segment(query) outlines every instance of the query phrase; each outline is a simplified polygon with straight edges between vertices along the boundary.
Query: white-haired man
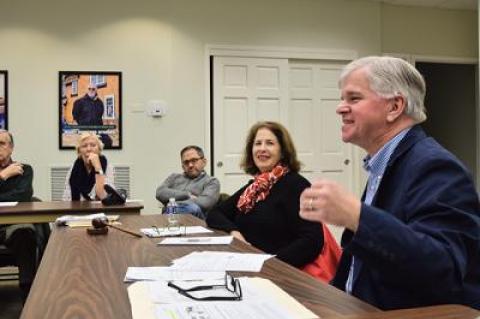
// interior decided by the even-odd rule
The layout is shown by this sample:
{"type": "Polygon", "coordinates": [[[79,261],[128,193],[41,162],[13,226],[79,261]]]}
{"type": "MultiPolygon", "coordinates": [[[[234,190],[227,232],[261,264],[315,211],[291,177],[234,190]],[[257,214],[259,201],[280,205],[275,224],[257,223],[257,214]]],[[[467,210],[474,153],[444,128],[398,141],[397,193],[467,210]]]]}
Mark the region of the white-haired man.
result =
{"type": "MultiPolygon", "coordinates": [[[[13,161],[11,156],[13,152],[14,143],[12,134],[4,130],[0,130],[0,202],[16,202],[31,201],[33,192],[32,182],[33,178],[33,171],[31,166],[13,161]]],[[[37,245],[35,229],[32,224],[19,224],[17,225],[0,225],[0,244],[6,245],[12,252],[15,258],[15,262],[19,269],[19,283],[24,301],[27,297],[35,275],[37,259],[37,245]]]]}
{"type": "Polygon", "coordinates": [[[424,100],[426,89],[424,79],[414,67],[400,59],[389,57],[365,57],[352,62],[346,66],[340,78],[341,100],[336,112],[342,117],[342,140],[362,147],[368,154],[363,163],[369,177],[362,201],[333,181],[318,180],[302,194],[300,215],[306,219],[342,226],[346,228],[342,238],[343,254],[333,284],[349,293],[382,309],[397,309],[442,304],[461,304],[480,309],[480,206],[476,190],[470,174],[461,162],[433,139],[427,136],[418,124],[426,119],[424,100]]]}

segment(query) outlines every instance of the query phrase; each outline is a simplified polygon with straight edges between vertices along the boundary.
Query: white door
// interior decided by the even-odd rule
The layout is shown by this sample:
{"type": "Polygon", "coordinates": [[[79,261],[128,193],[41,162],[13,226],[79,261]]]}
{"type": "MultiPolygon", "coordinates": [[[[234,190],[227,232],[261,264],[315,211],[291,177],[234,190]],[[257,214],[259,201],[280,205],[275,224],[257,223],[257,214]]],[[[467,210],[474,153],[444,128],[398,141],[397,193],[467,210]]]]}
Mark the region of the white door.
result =
{"type": "Polygon", "coordinates": [[[340,93],[338,86],[338,80],[343,65],[339,63],[291,61],[289,65],[290,72],[289,83],[289,100],[290,110],[288,118],[288,127],[293,137],[300,160],[304,165],[302,174],[311,181],[316,178],[327,178],[337,181],[353,192],[352,146],[342,142],[341,137],[341,118],[336,113],[336,108],[339,103],[340,93]]]}
{"type": "Polygon", "coordinates": [[[221,182],[221,191],[231,194],[237,190],[251,178],[242,171],[239,166],[244,149],[246,136],[250,127],[258,121],[265,120],[277,121],[285,124],[287,118],[288,90],[288,59],[220,57],[214,57],[214,64],[213,84],[214,98],[213,120],[214,126],[213,132],[214,138],[214,174],[221,182]]]}
{"type": "Polygon", "coordinates": [[[221,191],[231,194],[240,188],[251,177],[244,174],[239,165],[245,144],[245,139],[249,128],[256,122],[262,120],[278,121],[285,125],[292,135],[300,159],[303,164],[302,174],[311,181],[318,177],[334,179],[352,191],[352,147],[342,142],[340,132],[341,119],[335,112],[340,95],[337,83],[342,64],[328,63],[316,63],[285,59],[214,57],[213,97],[214,101],[213,113],[214,157],[214,174],[221,182],[221,191]]]}

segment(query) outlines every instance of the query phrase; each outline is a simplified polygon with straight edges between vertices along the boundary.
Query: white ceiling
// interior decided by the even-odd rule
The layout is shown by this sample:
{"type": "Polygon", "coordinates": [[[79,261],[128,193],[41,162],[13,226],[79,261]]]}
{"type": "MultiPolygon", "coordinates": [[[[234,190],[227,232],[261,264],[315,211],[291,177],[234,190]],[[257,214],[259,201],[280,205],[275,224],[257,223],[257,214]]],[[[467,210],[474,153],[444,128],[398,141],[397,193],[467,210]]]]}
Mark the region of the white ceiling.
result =
{"type": "Polygon", "coordinates": [[[438,8],[451,9],[476,10],[477,10],[477,0],[372,0],[370,1],[382,2],[396,5],[415,6],[434,7],[438,8]]]}

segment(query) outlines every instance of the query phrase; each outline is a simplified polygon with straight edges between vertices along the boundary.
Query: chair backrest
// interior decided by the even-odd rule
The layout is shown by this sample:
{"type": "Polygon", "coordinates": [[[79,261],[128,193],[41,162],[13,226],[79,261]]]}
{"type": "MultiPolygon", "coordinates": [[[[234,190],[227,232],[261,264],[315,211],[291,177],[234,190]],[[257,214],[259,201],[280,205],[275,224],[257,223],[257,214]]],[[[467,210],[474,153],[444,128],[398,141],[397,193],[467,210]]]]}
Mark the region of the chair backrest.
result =
{"type": "Polygon", "coordinates": [[[14,256],[11,251],[8,247],[2,244],[1,246],[0,244],[0,267],[11,266],[15,266],[15,260],[14,256]]]}
{"type": "Polygon", "coordinates": [[[340,247],[326,225],[322,224],[324,241],[324,244],[320,254],[318,256],[314,261],[306,265],[302,270],[306,272],[320,280],[327,283],[331,281],[335,275],[340,259],[342,252],[340,247]]]}
{"type": "Polygon", "coordinates": [[[220,193],[219,198],[217,202],[218,203],[220,203],[228,199],[230,196],[229,194],[225,193],[221,192],[223,193],[220,193]]]}
{"type": "MultiPolygon", "coordinates": [[[[37,224],[33,224],[35,230],[37,242],[37,263],[39,263],[46,247],[51,231],[50,225],[47,223],[41,223],[37,224]]],[[[15,258],[12,252],[8,247],[3,244],[0,244],[0,267],[11,266],[16,266],[15,258]]],[[[32,196],[31,201],[34,202],[39,202],[42,200],[36,196],[32,196]]]]}
{"type": "MultiPolygon", "coordinates": [[[[49,223],[40,223],[38,224],[34,224],[35,231],[36,233],[38,252],[38,263],[39,263],[42,257],[48,242],[49,237],[51,233],[51,228],[49,223]]],[[[42,201],[39,197],[33,196],[32,195],[31,201],[34,202],[40,202],[42,201]]]]}

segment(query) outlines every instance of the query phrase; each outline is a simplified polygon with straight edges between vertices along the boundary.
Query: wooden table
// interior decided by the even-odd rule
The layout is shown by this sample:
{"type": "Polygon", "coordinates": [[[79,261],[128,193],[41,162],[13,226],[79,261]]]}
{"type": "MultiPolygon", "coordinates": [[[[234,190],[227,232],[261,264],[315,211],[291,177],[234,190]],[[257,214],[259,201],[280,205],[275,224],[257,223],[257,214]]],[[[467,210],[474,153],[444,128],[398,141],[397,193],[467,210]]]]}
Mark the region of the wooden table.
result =
{"type": "MultiPolygon", "coordinates": [[[[243,252],[259,252],[255,248],[237,241],[228,246],[156,246],[159,239],[139,238],[111,229],[107,236],[88,236],[84,229],[72,229],[64,227],[54,229],[45,252],[31,291],[20,318],[89,318],[116,319],[131,318],[131,311],[127,293],[127,286],[123,281],[128,266],[165,266],[170,265],[171,260],[200,249],[223,250],[243,252]]],[[[376,312],[376,308],[342,292],[335,288],[320,282],[308,275],[272,257],[266,262],[261,272],[254,275],[270,279],[307,307],[320,316],[335,315],[347,315],[376,312]]],[[[137,230],[142,227],[159,226],[166,225],[166,217],[159,215],[148,216],[124,216],[120,218],[124,226],[137,230]]],[[[181,215],[183,224],[192,225],[204,224],[199,220],[188,215],[181,215]]]]}
{"type": "Polygon", "coordinates": [[[47,202],[43,201],[41,202],[21,202],[14,206],[0,207],[0,224],[36,223],[53,222],[58,217],[63,215],[84,214],[89,214],[103,212],[113,214],[139,214],[141,209],[143,209],[143,204],[139,202],[128,202],[123,205],[104,206],[100,201],[57,201],[47,202]]]}
{"type": "Polygon", "coordinates": [[[460,305],[440,305],[436,306],[417,308],[389,311],[377,313],[362,314],[337,317],[339,316],[322,318],[323,319],[400,319],[421,319],[425,318],[446,319],[480,319],[480,312],[468,307],[460,305]]]}
{"type": "MultiPolygon", "coordinates": [[[[156,246],[159,239],[139,238],[111,229],[107,236],[88,236],[84,229],[72,229],[64,227],[54,229],[29,296],[20,318],[86,318],[118,319],[131,318],[131,311],[126,288],[123,279],[128,266],[168,266],[172,260],[196,250],[224,250],[242,252],[259,252],[255,248],[235,240],[230,246],[156,246]]],[[[480,312],[464,306],[448,305],[383,312],[331,286],[325,284],[273,257],[265,263],[261,272],[253,275],[270,279],[296,299],[323,319],[375,319],[379,318],[396,319],[405,318],[472,319],[480,316],[480,312]]],[[[120,219],[125,226],[133,230],[154,225],[161,227],[166,225],[166,217],[159,215],[147,216],[122,216],[120,219]]],[[[188,215],[181,215],[181,221],[187,225],[205,225],[202,221],[188,215]]],[[[235,275],[252,275],[252,273],[235,273],[235,275]]]]}

